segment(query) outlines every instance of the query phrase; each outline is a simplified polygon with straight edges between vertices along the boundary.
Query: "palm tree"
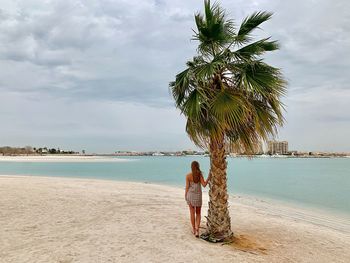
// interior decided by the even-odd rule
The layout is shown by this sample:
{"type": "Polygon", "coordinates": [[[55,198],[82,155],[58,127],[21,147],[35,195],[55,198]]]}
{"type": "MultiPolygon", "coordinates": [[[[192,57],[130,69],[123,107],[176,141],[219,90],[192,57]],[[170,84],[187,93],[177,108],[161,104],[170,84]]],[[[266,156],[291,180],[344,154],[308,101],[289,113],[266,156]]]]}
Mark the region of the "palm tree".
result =
{"type": "Polygon", "coordinates": [[[175,81],[171,82],[170,86],[176,105],[187,118],[186,131],[193,142],[198,146],[210,152],[210,172],[209,206],[207,220],[207,233],[203,236],[209,241],[222,241],[232,238],[231,223],[228,208],[227,178],[226,167],[227,169],[226,154],[230,151],[237,151],[254,152],[260,143],[277,134],[277,127],[283,124],[283,105],[280,98],[286,93],[286,84],[279,69],[266,64],[261,57],[266,51],[273,51],[279,48],[278,43],[267,38],[253,41],[251,33],[263,23],[271,18],[272,14],[267,12],[256,12],[244,19],[239,28],[236,28],[232,20],[227,19],[224,10],[217,4],[211,5],[209,0],[204,0],[205,15],[199,13],[195,15],[196,28],[194,37],[199,43],[196,56],[191,60],[187,62],[187,68],[176,76],[175,81]]]}

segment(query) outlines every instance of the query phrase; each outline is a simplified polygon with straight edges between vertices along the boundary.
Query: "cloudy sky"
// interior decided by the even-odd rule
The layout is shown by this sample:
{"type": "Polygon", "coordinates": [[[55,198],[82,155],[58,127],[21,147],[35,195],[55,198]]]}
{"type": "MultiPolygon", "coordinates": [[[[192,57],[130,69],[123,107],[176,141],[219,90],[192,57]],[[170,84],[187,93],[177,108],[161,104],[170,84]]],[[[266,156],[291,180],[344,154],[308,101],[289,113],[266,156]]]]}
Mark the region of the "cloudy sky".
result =
{"type": "MultiPolygon", "coordinates": [[[[26,145],[58,147],[80,151],[85,148],[88,152],[112,152],[118,150],[173,150],[195,148],[185,133],[185,120],[175,108],[167,85],[184,66],[185,61],[195,55],[196,43],[190,40],[194,26],[193,14],[203,9],[203,2],[198,0],[126,0],[2,0],[0,8],[0,145],[22,146],[26,145]]],[[[222,5],[238,25],[243,18],[254,11],[265,10],[274,12],[274,18],[263,25],[257,36],[271,36],[281,42],[281,50],[266,57],[268,62],[282,69],[289,83],[287,96],[284,100],[286,107],[286,125],[280,129],[279,139],[289,141],[290,148],[298,150],[350,151],[350,73],[350,1],[342,0],[335,1],[323,0],[271,1],[221,0],[222,5]]]]}

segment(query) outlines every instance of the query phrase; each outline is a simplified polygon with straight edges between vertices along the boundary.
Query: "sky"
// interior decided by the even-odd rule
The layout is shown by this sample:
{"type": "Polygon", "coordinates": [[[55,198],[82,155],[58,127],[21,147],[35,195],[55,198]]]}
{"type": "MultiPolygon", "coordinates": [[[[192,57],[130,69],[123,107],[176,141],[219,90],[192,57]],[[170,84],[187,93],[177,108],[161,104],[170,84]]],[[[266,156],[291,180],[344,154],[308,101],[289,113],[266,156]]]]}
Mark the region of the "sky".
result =
{"type": "MultiPolygon", "coordinates": [[[[0,8],[0,146],[8,145],[13,146],[60,147],[61,149],[102,153],[109,153],[120,150],[133,150],[140,151],[197,149],[185,133],[185,119],[175,107],[168,85],[185,66],[185,62],[196,54],[196,42],[192,40],[195,13],[203,10],[203,1],[177,0],[88,0],[2,0],[0,8]]],[[[286,124],[279,129],[278,140],[288,140],[290,150],[309,151],[350,151],[350,73],[350,1],[308,0],[285,1],[271,0],[250,1],[244,0],[221,0],[221,5],[237,25],[248,15],[255,11],[270,11],[274,13],[273,18],[264,24],[255,34],[256,38],[269,36],[280,42],[281,50],[266,56],[266,61],[272,65],[281,68],[288,83],[288,94],[283,100],[286,106],[286,124]]]]}

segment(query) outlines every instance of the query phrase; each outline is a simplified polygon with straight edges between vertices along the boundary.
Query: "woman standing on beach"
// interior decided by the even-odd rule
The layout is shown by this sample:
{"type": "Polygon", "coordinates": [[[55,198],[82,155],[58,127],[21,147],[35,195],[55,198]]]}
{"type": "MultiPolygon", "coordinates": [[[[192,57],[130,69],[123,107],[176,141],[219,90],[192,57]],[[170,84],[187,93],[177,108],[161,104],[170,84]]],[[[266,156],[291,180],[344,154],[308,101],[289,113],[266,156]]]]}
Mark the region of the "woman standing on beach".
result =
{"type": "Polygon", "coordinates": [[[191,163],[191,168],[192,172],[186,175],[186,181],[185,198],[189,207],[190,213],[190,217],[193,230],[193,234],[197,237],[199,237],[199,230],[201,218],[202,194],[201,186],[206,187],[210,179],[210,174],[205,181],[200,169],[199,164],[196,160],[191,163]]]}

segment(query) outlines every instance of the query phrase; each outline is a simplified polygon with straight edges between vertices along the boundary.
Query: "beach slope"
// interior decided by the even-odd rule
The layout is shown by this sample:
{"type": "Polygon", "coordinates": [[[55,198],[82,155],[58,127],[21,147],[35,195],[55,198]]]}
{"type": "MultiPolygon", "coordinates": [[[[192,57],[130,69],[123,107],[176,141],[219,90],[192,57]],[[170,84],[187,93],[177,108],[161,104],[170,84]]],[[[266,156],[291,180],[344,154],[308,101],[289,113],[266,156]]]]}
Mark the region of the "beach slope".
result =
{"type": "MultiPolygon", "coordinates": [[[[184,191],[178,188],[142,183],[135,183],[95,180],[22,176],[0,176],[0,262],[120,262],[350,262],[350,233],[347,225],[327,219],[309,217],[286,208],[277,209],[258,201],[254,202],[237,197],[231,197],[230,208],[233,230],[237,238],[235,243],[226,245],[208,243],[193,236],[190,231],[188,210],[184,198],[184,191]]],[[[207,196],[204,199],[203,216],[207,213],[207,196]]]]}

